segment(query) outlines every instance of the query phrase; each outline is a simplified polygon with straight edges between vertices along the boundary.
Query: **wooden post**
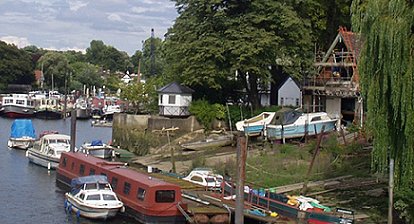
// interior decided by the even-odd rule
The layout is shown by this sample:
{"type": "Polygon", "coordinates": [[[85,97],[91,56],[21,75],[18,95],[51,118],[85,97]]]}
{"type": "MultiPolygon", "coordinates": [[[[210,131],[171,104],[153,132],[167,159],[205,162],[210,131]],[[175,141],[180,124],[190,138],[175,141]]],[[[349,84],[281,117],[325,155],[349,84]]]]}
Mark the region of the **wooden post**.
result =
{"type": "Polygon", "coordinates": [[[168,142],[170,149],[171,155],[172,171],[174,173],[176,173],[175,159],[174,154],[174,148],[172,147],[171,146],[169,132],[169,130],[167,130],[167,134],[168,142]]]}
{"type": "MultiPolygon", "coordinates": [[[[318,137],[316,146],[309,168],[305,177],[304,183],[300,194],[305,195],[307,191],[307,186],[309,178],[314,162],[319,151],[320,146],[323,134],[324,134],[325,125],[323,125],[320,133],[318,137]]],[[[316,130],[315,131],[316,133],[316,130]]]]}
{"type": "Polygon", "coordinates": [[[236,194],[236,198],[235,219],[235,223],[240,224],[244,224],[244,193],[245,171],[245,167],[247,154],[246,153],[246,139],[244,135],[239,134],[237,141],[237,175],[236,194]]]}
{"type": "Polygon", "coordinates": [[[76,137],[76,112],[77,111],[73,110],[71,112],[71,133],[70,140],[71,138],[70,147],[70,151],[73,152],[75,151],[76,137]]]}
{"type": "Polygon", "coordinates": [[[393,197],[394,179],[394,159],[392,158],[390,158],[389,171],[389,198],[388,215],[388,224],[392,224],[393,222],[393,197]]]}

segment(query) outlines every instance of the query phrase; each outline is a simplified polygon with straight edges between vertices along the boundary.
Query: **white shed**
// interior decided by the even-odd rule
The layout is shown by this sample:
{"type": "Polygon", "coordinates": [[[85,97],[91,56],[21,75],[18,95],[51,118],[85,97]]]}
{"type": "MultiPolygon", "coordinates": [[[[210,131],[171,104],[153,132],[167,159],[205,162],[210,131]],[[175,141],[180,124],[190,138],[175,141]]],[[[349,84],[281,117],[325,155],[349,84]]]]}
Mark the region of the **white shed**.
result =
{"type": "Polygon", "coordinates": [[[302,97],[301,90],[298,84],[290,77],[288,77],[285,82],[284,81],[278,90],[278,105],[281,106],[287,106],[300,107],[302,104],[302,97]]]}
{"type": "Polygon", "coordinates": [[[189,116],[190,114],[188,108],[191,103],[192,99],[192,93],[195,91],[190,88],[181,85],[176,82],[173,82],[169,84],[159,89],[158,88],[159,104],[159,115],[164,116],[172,116],[176,117],[185,116],[189,116]]]}

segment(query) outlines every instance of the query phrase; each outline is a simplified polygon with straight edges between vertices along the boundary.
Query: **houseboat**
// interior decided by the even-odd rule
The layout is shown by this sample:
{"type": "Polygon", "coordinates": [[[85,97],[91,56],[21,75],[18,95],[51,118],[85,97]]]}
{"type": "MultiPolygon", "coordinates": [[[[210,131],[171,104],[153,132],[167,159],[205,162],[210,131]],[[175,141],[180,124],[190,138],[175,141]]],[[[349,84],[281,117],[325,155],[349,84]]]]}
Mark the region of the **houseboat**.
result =
{"type": "Polygon", "coordinates": [[[36,104],[35,117],[42,119],[59,119],[63,118],[63,109],[59,98],[44,98],[36,100],[36,104]]]}
{"type": "Polygon", "coordinates": [[[114,217],[123,207],[123,203],[121,202],[113,191],[108,181],[106,176],[102,175],[92,175],[72,179],[71,184],[71,188],[72,188],[70,192],[65,193],[65,207],[67,211],[72,211],[84,217],[94,219],[101,219],[105,220],[114,217]]]}
{"type": "Polygon", "coordinates": [[[35,108],[35,104],[33,99],[27,94],[8,94],[8,95],[2,97],[2,104],[0,110],[0,114],[3,116],[11,118],[22,118],[33,117],[35,108]]]}
{"type": "Polygon", "coordinates": [[[182,203],[181,189],[180,186],[166,182],[162,180],[155,178],[126,167],[125,164],[118,162],[110,162],[85,154],[77,152],[62,153],[59,165],[57,169],[57,181],[70,187],[71,179],[82,176],[98,174],[107,176],[114,191],[124,204],[127,214],[135,218],[141,223],[147,224],[164,223],[185,223],[186,219],[181,212],[186,209],[186,205],[182,203]]]}
{"type": "Polygon", "coordinates": [[[31,120],[27,119],[16,119],[13,123],[11,127],[11,131],[9,140],[8,141],[8,147],[11,148],[15,148],[25,150],[32,146],[36,138],[35,131],[31,120]]]}

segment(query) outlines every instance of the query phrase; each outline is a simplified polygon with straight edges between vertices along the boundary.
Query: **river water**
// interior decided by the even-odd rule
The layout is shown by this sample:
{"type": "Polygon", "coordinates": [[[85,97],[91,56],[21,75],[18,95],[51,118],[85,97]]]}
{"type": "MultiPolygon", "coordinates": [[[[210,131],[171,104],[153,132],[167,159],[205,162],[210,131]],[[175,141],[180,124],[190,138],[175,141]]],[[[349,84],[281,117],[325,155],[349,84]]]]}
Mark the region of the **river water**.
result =
{"type": "MultiPolygon", "coordinates": [[[[75,215],[66,214],[64,208],[64,196],[65,190],[56,185],[56,171],[49,171],[45,168],[29,163],[25,155],[25,151],[21,150],[9,149],[6,144],[10,134],[10,127],[14,119],[0,118],[0,224],[18,224],[34,223],[49,224],[72,223],[112,223],[116,224],[133,223],[137,223],[136,221],[125,217],[118,217],[105,221],[94,221],[82,218],[78,219],[75,215]]],[[[89,120],[78,120],[76,126],[76,147],[79,147],[82,143],[100,139],[104,142],[110,142],[112,134],[112,129],[107,127],[92,127],[89,120]]],[[[32,119],[36,132],[37,137],[43,131],[55,130],[62,134],[70,135],[71,119],[69,118],[65,120],[48,120],[32,119]]]]}

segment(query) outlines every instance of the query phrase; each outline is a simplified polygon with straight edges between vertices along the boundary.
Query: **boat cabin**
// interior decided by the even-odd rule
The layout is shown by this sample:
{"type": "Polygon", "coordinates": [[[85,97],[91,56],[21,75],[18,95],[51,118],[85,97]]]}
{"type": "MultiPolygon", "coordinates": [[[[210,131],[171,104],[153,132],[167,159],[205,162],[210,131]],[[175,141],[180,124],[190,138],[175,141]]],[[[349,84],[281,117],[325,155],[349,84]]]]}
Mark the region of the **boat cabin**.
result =
{"type": "Polygon", "coordinates": [[[185,218],[177,207],[177,204],[181,204],[182,200],[181,195],[181,189],[178,185],[172,184],[137,171],[127,167],[123,163],[117,162],[110,162],[91,156],[81,153],[68,152],[62,154],[57,173],[57,180],[69,186],[71,179],[81,176],[92,175],[103,175],[107,177],[109,182],[112,186],[113,190],[122,201],[126,207],[126,211],[132,216],[142,223],[148,223],[148,220],[155,220],[150,223],[157,223],[157,220],[171,220],[164,223],[185,223],[185,218]]]}

